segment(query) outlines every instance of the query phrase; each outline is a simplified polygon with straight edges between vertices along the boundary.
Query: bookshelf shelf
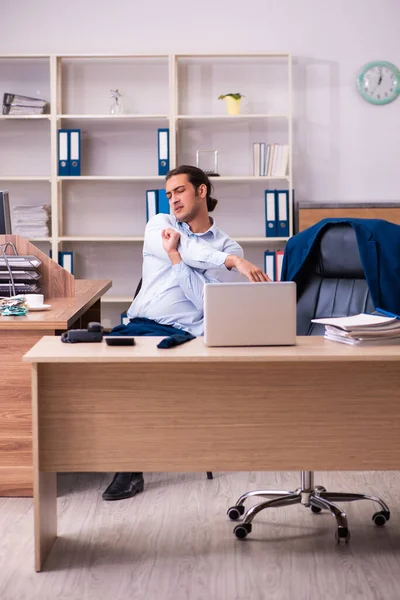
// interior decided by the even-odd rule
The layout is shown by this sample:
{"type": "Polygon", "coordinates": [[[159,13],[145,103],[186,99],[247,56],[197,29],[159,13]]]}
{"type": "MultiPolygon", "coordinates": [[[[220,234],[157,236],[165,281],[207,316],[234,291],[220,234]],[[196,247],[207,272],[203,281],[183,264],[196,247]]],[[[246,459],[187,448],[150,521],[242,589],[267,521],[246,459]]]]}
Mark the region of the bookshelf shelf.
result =
{"type": "Polygon", "coordinates": [[[125,120],[145,120],[156,120],[160,121],[169,119],[168,115],[154,114],[121,114],[117,115],[105,114],[58,114],[57,119],[85,120],[83,119],[91,120],[108,120],[112,121],[125,120]]]}
{"type": "Polygon", "coordinates": [[[0,115],[0,120],[50,120],[52,115],[48,114],[41,114],[39,115],[0,115]]]}
{"type": "Polygon", "coordinates": [[[290,53],[277,52],[273,53],[248,53],[244,54],[226,53],[206,54],[208,53],[196,54],[180,54],[178,58],[185,59],[228,59],[237,61],[238,59],[261,58],[290,58],[290,53]]]}
{"type": "Polygon", "coordinates": [[[57,181],[112,181],[124,181],[128,182],[131,181],[144,182],[148,181],[151,182],[153,181],[164,182],[165,180],[164,176],[158,176],[154,175],[144,176],[105,176],[95,175],[93,176],[73,176],[57,177],[57,181]]]}
{"type": "MultiPolygon", "coordinates": [[[[170,54],[143,54],[139,53],[133,54],[101,54],[103,53],[95,54],[97,53],[89,54],[91,53],[83,54],[72,54],[64,54],[56,56],[60,59],[103,59],[107,60],[114,59],[161,59],[168,60],[170,54]]],[[[48,58],[49,54],[45,56],[39,55],[37,56],[48,58]]],[[[19,55],[26,59],[26,55],[19,55]]]]}
{"type": "Polygon", "coordinates": [[[0,181],[13,182],[51,182],[52,180],[51,176],[0,176],[0,181]]]}
{"type": "Polygon", "coordinates": [[[240,121],[266,119],[288,119],[290,115],[286,114],[245,114],[243,113],[238,115],[215,114],[203,115],[177,115],[176,119],[184,121],[184,120],[191,121],[209,121],[217,120],[229,122],[240,121]]]}
{"type": "Polygon", "coordinates": [[[127,304],[132,302],[133,297],[128,295],[124,296],[105,295],[101,297],[101,302],[108,304],[112,303],[115,304],[127,304]]]}
{"type": "Polygon", "coordinates": [[[235,238],[238,243],[249,244],[263,244],[267,246],[270,243],[282,242],[286,242],[289,238],[285,237],[251,237],[253,236],[248,237],[244,237],[236,236],[235,238]]]}
{"type": "MultiPolygon", "coordinates": [[[[58,238],[62,242],[94,242],[98,243],[105,242],[117,242],[121,243],[138,242],[143,243],[145,237],[141,236],[62,236],[58,238]]],[[[276,237],[250,236],[244,237],[238,236],[234,236],[236,241],[239,243],[260,244],[267,244],[271,242],[285,242],[290,238],[284,237],[276,237]]],[[[39,241],[47,241],[49,238],[44,238],[39,241]]]]}
{"type": "Polygon", "coordinates": [[[211,179],[213,183],[217,181],[226,182],[252,182],[259,183],[277,180],[290,180],[289,176],[279,176],[281,177],[273,176],[254,176],[248,175],[250,176],[228,176],[212,177],[211,179]]]}
{"type": "MultiPolygon", "coordinates": [[[[292,147],[292,62],[289,52],[241,54],[13,54],[0,56],[0,92],[18,93],[34,97],[40,88],[42,97],[50,102],[51,112],[45,115],[0,115],[3,154],[0,145],[1,187],[9,190],[11,205],[51,203],[51,237],[36,238],[32,241],[49,245],[54,256],[65,249],[76,252],[74,263],[76,278],[112,278],[114,293],[103,298],[105,315],[114,315],[106,327],[119,321],[119,304],[128,303],[141,276],[143,235],[146,218],[146,190],[164,188],[166,177],[158,175],[157,144],[157,128],[169,127],[169,169],[181,164],[196,164],[196,150],[218,149],[219,177],[211,178],[219,202],[215,216],[219,227],[230,234],[234,231],[242,234],[233,237],[244,246],[249,259],[263,267],[264,251],[272,247],[283,247],[288,238],[267,238],[261,235],[265,228],[264,190],[279,188],[293,190],[292,147]],[[290,146],[287,176],[252,176],[253,143],[260,142],[290,146]],[[62,128],[81,128],[82,176],[58,176],[58,130],[62,128]],[[241,115],[225,115],[225,104],[218,96],[233,90],[244,94],[241,115]],[[110,115],[110,88],[118,84],[124,112],[118,115],[110,115]]],[[[293,207],[289,204],[289,232],[293,233],[293,207]]]]}
{"type": "Polygon", "coordinates": [[[62,236],[58,238],[60,242],[109,242],[107,243],[114,242],[122,243],[131,242],[144,242],[144,236],[62,236]]]}
{"type": "MultiPolygon", "coordinates": [[[[57,181],[133,181],[144,182],[148,181],[165,182],[165,176],[96,176],[78,176],[76,177],[72,176],[58,177],[57,181]]],[[[246,175],[244,176],[228,176],[210,177],[211,183],[220,182],[252,182],[259,183],[277,180],[289,180],[288,176],[273,177],[269,176],[256,176],[246,175]]],[[[49,178],[30,178],[33,180],[49,180],[49,178]]]]}

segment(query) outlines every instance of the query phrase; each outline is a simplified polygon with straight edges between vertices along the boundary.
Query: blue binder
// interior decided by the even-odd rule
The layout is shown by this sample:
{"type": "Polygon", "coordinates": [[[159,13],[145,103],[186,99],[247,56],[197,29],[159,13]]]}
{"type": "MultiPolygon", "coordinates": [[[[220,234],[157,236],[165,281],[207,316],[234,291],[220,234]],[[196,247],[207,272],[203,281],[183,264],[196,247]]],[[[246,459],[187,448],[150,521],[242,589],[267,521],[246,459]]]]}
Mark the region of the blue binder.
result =
{"type": "Polygon", "coordinates": [[[275,252],[273,251],[265,251],[264,254],[264,272],[269,276],[272,281],[276,281],[276,261],[275,252]]]}
{"type": "MultiPolygon", "coordinates": [[[[66,270],[72,274],[73,274],[74,269],[73,268],[73,252],[71,251],[59,251],[58,254],[58,264],[66,270]]],[[[52,258],[52,251],[50,248],[49,253],[49,257],[52,258]]]]}
{"type": "Polygon", "coordinates": [[[158,213],[158,190],[146,190],[146,222],[147,222],[158,213]]]}
{"type": "Polygon", "coordinates": [[[70,129],[69,132],[69,176],[81,176],[81,129],[70,129]]]}
{"type": "Polygon", "coordinates": [[[277,237],[277,220],[276,209],[275,190],[265,190],[265,208],[266,230],[266,237],[277,237]]]}
{"type": "Polygon", "coordinates": [[[160,213],[170,214],[170,210],[169,201],[166,195],[166,191],[165,189],[161,189],[159,190],[158,191],[158,201],[157,212],[160,213]]]}
{"type": "Polygon", "coordinates": [[[73,252],[71,251],[60,251],[59,254],[59,259],[58,261],[60,265],[61,266],[70,273],[72,274],[74,273],[73,256],[73,252]]]}
{"type": "Polygon", "coordinates": [[[289,190],[275,190],[276,198],[276,213],[278,226],[277,227],[277,237],[289,237],[289,190]]]}
{"type": "Polygon", "coordinates": [[[69,131],[65,129],[58,129],[58,176],[69,176],[69,131]]]}
{"type": "Polygon", "coordinates": [[[166,175],[169,170],[169,128],[162,128],[158,130],[158,175],[166,175]]]}

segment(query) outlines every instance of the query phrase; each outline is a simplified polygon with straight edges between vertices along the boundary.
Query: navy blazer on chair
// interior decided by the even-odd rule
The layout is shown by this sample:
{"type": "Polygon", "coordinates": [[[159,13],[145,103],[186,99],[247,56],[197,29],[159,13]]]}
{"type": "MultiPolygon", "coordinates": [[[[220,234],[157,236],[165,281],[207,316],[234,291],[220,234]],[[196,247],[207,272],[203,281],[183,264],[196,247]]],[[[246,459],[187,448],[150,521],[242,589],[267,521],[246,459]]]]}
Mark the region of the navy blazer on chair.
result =
{"type": "Polygon", "coordinates": [[[332,223],[349,223],[355,231],[361,261],[374,306],[396,314],[400,314],[400,226],[380,219],[335,219],[329,218],[321,221],[289,239],[286,248],[283,261],[281,279],[283,281],[296,281],[296,277],[322,231],[332,223]]]}

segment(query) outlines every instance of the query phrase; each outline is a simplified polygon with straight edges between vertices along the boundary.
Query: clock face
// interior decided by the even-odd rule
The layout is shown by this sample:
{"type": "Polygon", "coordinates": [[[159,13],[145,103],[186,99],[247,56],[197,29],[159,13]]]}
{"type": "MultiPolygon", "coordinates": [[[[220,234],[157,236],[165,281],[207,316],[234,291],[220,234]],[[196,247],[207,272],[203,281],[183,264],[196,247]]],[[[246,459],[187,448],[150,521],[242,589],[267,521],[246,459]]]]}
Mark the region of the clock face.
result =
{"type": "Polygon", "coordinates": [[[374,104],[386,104],[394,100],[400,94],[400,73],[394,64],[384,61],[375,61],[367,64],[362,70],[357,80],[358,89],[363,98],[374,104]]]}

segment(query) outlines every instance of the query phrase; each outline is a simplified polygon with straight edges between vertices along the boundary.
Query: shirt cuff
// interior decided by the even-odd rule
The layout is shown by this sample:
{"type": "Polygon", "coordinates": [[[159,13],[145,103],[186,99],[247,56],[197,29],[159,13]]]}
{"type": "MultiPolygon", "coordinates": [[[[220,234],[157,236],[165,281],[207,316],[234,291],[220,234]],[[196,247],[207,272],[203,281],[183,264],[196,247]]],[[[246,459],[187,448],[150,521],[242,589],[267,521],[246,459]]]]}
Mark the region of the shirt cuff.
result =
{"type": "Polygon", "coordinates": [[[207,261],[216,265],[217,267],[226,268],[225,265],[226,258],[228,257],[228,253],[220,251],[216,251],[212,253],[210,261],[207,261]]]}

